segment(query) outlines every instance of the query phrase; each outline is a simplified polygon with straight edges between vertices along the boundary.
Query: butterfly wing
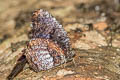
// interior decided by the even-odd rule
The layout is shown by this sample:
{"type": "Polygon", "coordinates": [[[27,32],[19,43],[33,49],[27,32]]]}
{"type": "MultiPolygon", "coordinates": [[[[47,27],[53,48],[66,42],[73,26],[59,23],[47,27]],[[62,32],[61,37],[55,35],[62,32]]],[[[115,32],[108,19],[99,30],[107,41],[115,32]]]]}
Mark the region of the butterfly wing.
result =
{"type": "Polygon", "coordinates": [[[42,70],[47,70],[63,63],[64,63],[65,58],[64,57],[64,52],[60,49],[58,45],[57,45],[53,42],[47,39],[43,39],[39,38],[40,39],[34,39],[33,41],[33,39],[30,41],[26,50],[26,53],[25,54],[27,59],[30,66],[34,71],[38,72],[42,70]]]}
{"type": "Polygon", "coordinates": [[[54,41],[56,43],[64,50],[66,58],[70,58],[75,54],[71,51],[70,44],[70,40],[68,36],[66,31],[64,29],[60,23],[59,25],[59,23],[51,14],[46,11],[42,9],[38,10],[34,12],[33,11],[32,22],[32,26],[33,24],[32,31],[32,37],[30,38],[43,38],[50,39],[54,41]]]}

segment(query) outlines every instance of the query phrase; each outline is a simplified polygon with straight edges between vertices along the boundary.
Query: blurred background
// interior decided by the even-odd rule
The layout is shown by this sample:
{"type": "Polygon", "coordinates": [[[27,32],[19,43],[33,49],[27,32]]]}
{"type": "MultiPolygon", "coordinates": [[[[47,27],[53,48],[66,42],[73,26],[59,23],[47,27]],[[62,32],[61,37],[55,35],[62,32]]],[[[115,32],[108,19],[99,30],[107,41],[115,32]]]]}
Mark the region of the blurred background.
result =
{"type": "Polygon", "coordinates": [[[28,65],[20,75],[16,77],[16,79],[25,80],[36,80],[43,79],[50,80],[54,79],[55,80],[57,79],[66,80],[71,78],[71,80],[75,79],[82,80],[86,79],[93,80],[120,80],[120,26],[120,0],[0,0],[0,66],[0,78],[1,80],[5,80],[6,76],[9,74],[16,62],[16,61],[20,55],[21,50],[25,47],[26,43],[29,39],[28,37],[29,35],[29,31],[31,30],[30,26],[31,22],[31,18],[32,12],[38,9],[44,9],[48,11],[63,25],[65,30],[67,31],[69,36],[71,39],[71,45],[75,52],[77,54],[75,58],[76,64],[76,68],[73,63],[69,63],[67,68],[66,66],[65,70],[70,69],[75,74],[69,73],[72,75],[65,76],[66,74],[62,77],[60,78],[57,76],[61,76],[58,72],[62,70],[62,68],[55,70],[55,69],[51,72],[46,72],[36,73],[30,70],[29,71],[28,65]],[[76,79],[76,75],[78,76],[76,79]],[[45,76],[47,77],[42,77],[45,76]],[[51,76],[53,77],[48,77],[51,76]]]}
{"type": "Polygon", "coordinates": [[[48,10],[53,15],[58,18],[60,22],[64,25],[68,24],[69,23],[82,23],[82,24],[86,23],[90,24],[89,23],[97,22],[98,20],[104,21],[102,22],[109,20],[111,24],[114,23],[119,23],[119,18],[120,4],[119,6],[120,1],[118,0],[30,0],[32,1],[24,0],[11,0],[13,1],[7,0],[0,0],[0,35],[0,39],[12,36],[16,31],[17,30],[29,25],[26,24],[30,24],[31,20],[31,14],[34,10],[42,8],[48,10]],[[93,20],[95,21],[92,22],[92,20],[93,20]],[[88,18],[88,22],[87,20],[88,18]],[[91,22],[90,20],[91,19],[91,22]]]}

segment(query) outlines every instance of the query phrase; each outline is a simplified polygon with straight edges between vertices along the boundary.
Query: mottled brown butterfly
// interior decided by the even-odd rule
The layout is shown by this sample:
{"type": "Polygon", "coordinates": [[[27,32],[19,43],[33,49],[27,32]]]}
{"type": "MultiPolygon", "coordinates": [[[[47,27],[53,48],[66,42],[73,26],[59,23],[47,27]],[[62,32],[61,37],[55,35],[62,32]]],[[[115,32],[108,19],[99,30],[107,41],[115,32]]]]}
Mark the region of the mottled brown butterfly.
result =
{"type": "Polygon", "coordinates": [[[64,63],[70,60],[71,60],[74,55],[74,54],[71,50],[70,44],[70,40],[68,36],[67,37],[67,33],[59,23],[51,14],[46,11],[42,9],[39,10],[35,11],[34,10],[32,17],[32,27],[30,40],[27,45],[25,49],[22,51],[23,55],[19,58],[17,63],[8,77],[9,80],[12,79],[22,70],[26,63],[28,63],[30,67],[31,68],[36,72],[38,72],[42,70],[47,70],[54,67],[64,63]]]}

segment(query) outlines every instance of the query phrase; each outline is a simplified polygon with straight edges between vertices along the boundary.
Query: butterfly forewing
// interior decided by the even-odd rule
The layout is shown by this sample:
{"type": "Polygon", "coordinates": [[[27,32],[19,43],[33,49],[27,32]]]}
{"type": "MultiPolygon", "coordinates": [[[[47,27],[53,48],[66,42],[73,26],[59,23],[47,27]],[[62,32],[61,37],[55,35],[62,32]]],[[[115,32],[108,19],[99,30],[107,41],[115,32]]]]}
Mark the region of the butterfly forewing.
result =
{"type": "Polygon", "coordinates": [[[74,55],[75,54],[71,51],[70,44],[70,40],[67,34],[67,33],[59,22],[48,12],[45,10],[41,9],[33,12],[32,21],[32,25],[33,25],[31,33],[32,34],[31,38],[42,38],[49,39],[53,41],[59,45],[61,49],[62,48],[64,50],[66,58],[72,58],[70,57],[74,55]]]}

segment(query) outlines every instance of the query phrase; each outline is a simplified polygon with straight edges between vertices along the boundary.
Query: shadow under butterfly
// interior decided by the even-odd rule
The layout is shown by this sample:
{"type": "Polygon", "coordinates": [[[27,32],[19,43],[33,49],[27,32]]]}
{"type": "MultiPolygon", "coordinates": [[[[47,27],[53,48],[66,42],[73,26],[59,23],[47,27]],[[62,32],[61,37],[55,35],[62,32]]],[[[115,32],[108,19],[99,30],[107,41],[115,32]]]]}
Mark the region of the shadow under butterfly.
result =
{"type": "Polygon", "coordinates": [[[67,37],[67,32],[63,29],[62,25],[49,13],[45,10],[41,9],[34,11],[32,17],[32,25],[31,36],[29,41],[26,47],[22,52],[22,56],[18,59],[17,63],[13,69],[10,74],[7,78],[8,80],[12,80],[18,73],[22,71],[26,63],[28,63],[30,67],[31,68],[36,72],[38,72],[42,70],[47,70],[54,67],[67,62],[72,60],[75,55],[73,51],[71,49],[70,44],[70,40],[68,36],[67,37]]]}

